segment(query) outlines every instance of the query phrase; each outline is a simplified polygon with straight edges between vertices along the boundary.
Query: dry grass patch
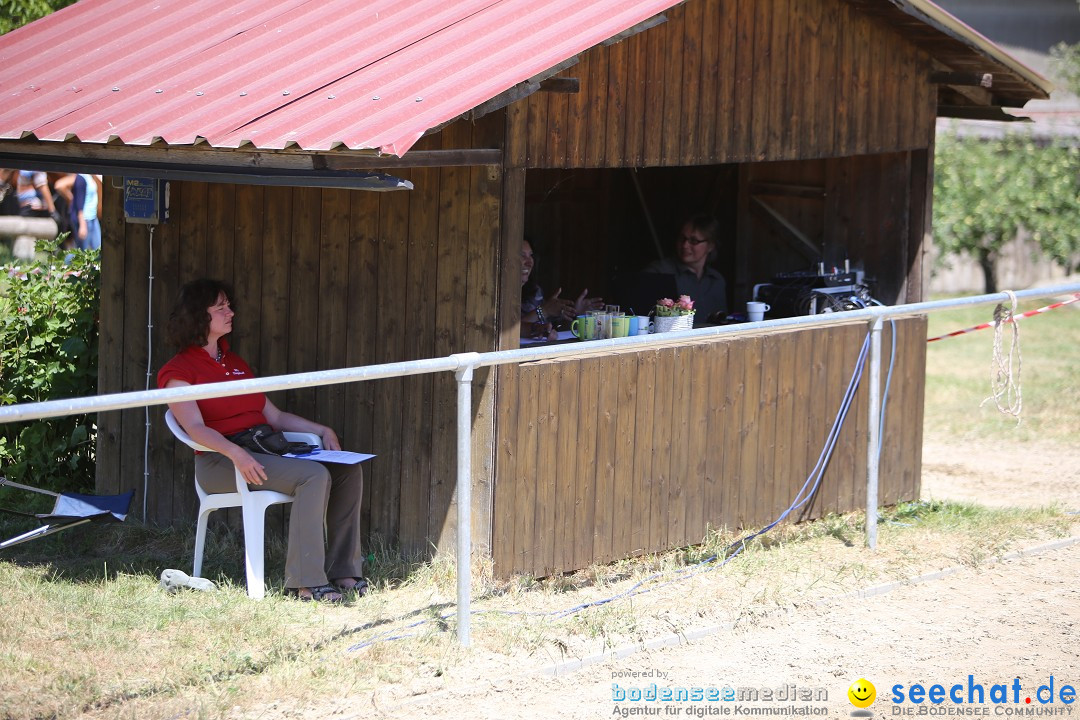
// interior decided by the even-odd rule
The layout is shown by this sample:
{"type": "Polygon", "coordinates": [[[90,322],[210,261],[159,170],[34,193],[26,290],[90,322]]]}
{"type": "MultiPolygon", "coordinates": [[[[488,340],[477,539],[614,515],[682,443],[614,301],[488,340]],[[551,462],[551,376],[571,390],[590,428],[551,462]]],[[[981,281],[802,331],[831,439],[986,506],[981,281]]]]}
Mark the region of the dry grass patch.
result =
{"type": "Polygon", "coordinates": [[[518,677],[565,660],[592,656],[622,646],[713,625],[751,627],[778,610],[957,564],[976,565],[1001,552],[1069,534],[1073,517],[1051,510],[1008,511],[937,502],[905,505],[882,516],[877,553],[863,550],[861,515],[832,516],[810,524],[781,526],[752,541],[726,563],[708,558],[722,558],[737,538],[726,532],[713,532],[701,545],[544,579],[494,580],[487,566],[475,566],[471,649],[459,648],[455,638],[455,578],[450,558],[396,560],[385,550],[372,563],[374,591],[366,598],[339,607],[291,601],[273,592],[263,602],[248,601],[241,586],[225,583],[218,592],[166,594],[158,588],[156,563],[128,562],[123,569],[71,573],[46,562],[0,562],[0,632],[7,641],[0,659],[0,716],[17,720],[45,718],[247,718],[300,715],[305,708],[340,706],[340,711],[363,715],[375,708],[352,706],[358,696],[396,701],[448,687],[492,682],[493,677],[518,677]]]}

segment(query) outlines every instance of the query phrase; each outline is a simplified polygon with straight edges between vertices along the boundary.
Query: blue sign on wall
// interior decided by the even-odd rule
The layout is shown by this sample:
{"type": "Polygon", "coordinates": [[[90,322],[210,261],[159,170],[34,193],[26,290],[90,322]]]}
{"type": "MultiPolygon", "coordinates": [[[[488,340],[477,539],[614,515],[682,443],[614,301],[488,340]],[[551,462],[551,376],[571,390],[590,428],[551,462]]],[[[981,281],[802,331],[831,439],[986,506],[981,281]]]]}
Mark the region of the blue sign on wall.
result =
{"type": "Polygon", "coordinates": [[[165,223],[169,217],[169,184],[167,180],[151,178],[124,177],[124,208],[125,220],[129,222],[152,224],[165,223]]]}

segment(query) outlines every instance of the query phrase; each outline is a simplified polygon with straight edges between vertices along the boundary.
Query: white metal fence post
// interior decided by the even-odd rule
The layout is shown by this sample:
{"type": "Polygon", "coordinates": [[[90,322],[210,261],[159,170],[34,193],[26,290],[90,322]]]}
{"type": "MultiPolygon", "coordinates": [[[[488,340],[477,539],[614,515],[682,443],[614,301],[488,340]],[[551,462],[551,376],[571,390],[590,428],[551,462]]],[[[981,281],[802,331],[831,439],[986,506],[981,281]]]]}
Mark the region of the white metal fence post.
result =
{"type": "Polygon", "coordinates": [[[471,645],[470,620],[471,588],[471,460],[472,384],[475,364],[480,358],[479,353],[464,353],[451,356],[458,364],[455,374],[457,382],[457,534],[456,561],[457,585],[457,635],[459,644],[463,647],[471,645]]]}
{"type": "Polygon", "coordinates": [[[866,497],[866,546],[873,551],[876,547],[879,474],[880,424],[881,390],[880,386],[881,372],[881,333],[883,318],[879,315],[871,323],[869,383],[867,460],[866,497]]]}

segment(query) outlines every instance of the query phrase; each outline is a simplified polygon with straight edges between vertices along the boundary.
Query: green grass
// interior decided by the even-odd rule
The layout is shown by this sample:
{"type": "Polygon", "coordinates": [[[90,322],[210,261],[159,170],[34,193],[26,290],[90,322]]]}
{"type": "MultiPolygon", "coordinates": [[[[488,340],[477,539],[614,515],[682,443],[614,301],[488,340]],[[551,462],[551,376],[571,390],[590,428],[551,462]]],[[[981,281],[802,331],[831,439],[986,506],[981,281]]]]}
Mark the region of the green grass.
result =
{"type": "MultiPolygon", "coordinates": [[[[1021,358],[1019,378],[1022,401],[1021,421],[999,412],[993,400],[983,403],[991,394],[991,364],[994,354],[994,329],[986,329],[930,343],[927,352],[927,377],[924,431],[927,440],[946,438],[953,440],[982,439],[997,442],[1022,442],[1041,440],[1080,445],[1080,364],[1077,360],[1080,346],[1080,311],[1078,303],[1018,321],[1021,358]]],[[[994,305],[935,312],[929,315],[929,338],[991,321],[994,305]]],[[[1019,313],[1052,304],[1053,299],[1021,302],[1019,313]]],[[[1012,328],[1005,326],[1002,348],[1007,352],[1012,340],[1012,328]]]]}
{"type": "MultiPolygon", "coordinates": [[[[268,593],[265,601],[253,602],[245,596],[241,538],[224,527],[210,533],[204,575],[218,583],[218,591],[165,593],[157,582],[163,568],[190,570],[193,531],[146,528],[131,520],[121,525],[83,526],[5,550],[0,558],[0,633],[7,647],[0,654],[0,718],[70,718],[92,710],[112,716],[111,708],[167,705],[195,691],[205,708],[197,717],[218,717],[252,679],[272,676],[279,682],[299,683],[301,690],[319,695],[330,692],[333,685],[355,683],[356,679],[321,671],[329,647],[336,656],[369,624],[376,628],[387,614],[418,618],[435,617],[448,606],[439,589],[453,582],[450,561],[424,562],[418,557],[403,557],[382,546],[373,548],[368,568],[375,596],[335,609],[285,598],[271,578],[282,577],[284,542],[270,541],[267,550],[268,593]],[[412,587],[428,598],[411,597],[409,612],[392,605],[396,589],[412,587]]],[[[5,539],[33,526],[32,522],[4,517],[0,522],[0,533],[5,539]]],[[[173,717],[174,711],[133,711],[131,717],[173,717]]]]}
{"type": "MultiPolygon", "coordinates": [[[[861,547],[862,515],[832,515],[816,522],[784,526],[748,543],[735,560],[694,575],[695,565],[712,556],[722,557],[737,536],[724,532],[711,532],[702,545],[586,569],[572,575],[495,582],[485,568],[474,568],[473,649],[465,652],[455,642],[453,567],[448,557],[429,562],[396,556],[391,548],[377,547],[370,567],[374,593],[345,606],[329,607],[286,599],[272,586],[265,601],[252,602],[244,595],[240,542],[225,530],[210,538],[208,576],[219,583],[219,591],[167,594],[157,586],[161,568],[190,566],[191,531],[149,530],[129,521],[123,525],[79,528],[7,550],[0,560],[0,678],[0,717],[24,720],[83,716],[158,718],[217,718],[278,698],[303,706],[396,683],[411,688],[418,682],[438,682],[480,660],[518,672],[718,621],[752,625],[771,610],[955,564],[976,565],[1019,544],[1068,534],[1072,519],[1053,509],[1001,510],[944,502],[910,503],[882,513],[879,552],[868,554],[861,547]],[[630,592],[636,594],[561,616],[552,613],[630,592]],[[370,642],[388,634],[399,639],[370,642]]],[[[270,545],[268,572],[280,574],[281,544],[270,545]]],[[[0,527],[7,537],[14,527],[0,527]]]]}

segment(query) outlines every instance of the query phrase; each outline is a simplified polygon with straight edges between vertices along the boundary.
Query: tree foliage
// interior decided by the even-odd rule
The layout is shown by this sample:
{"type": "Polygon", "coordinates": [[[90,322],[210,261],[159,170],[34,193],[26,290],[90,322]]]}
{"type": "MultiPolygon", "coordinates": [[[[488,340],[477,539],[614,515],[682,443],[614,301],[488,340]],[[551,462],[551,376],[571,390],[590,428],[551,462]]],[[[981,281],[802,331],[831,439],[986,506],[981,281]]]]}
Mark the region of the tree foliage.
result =
{"type": "Polygon", "coordinates": [[[935,166],[934,235],[944,254],[967,253],[975,257],[983,268],[987,292],[996,292],[996,261],[1003,246],[1025,228],[1046,255],[1067,268],[1080,250],[1080,148],[1065,142],[1040,143],[1027,134],[1016,133],[994,140],[946,134],[938,137],[935,166]]]}
{"type": "Polygon", "coordinates": [[[3,34],[47,15],[66,6],[73,4],[76,0],[0,0],[0,34],[3,34]]]}
{"type": "MultiPolygon", "coordinates": [[[[73,251],[67,264],[37,261],[0,269],[0,405],[95,395],[97,382],[98,318],[100,287],[99,251],[73,251]]],[[[14,480],[59,491],[92,489],[94,484],[94,415],[76,415],[19,423],[0,424],[0,473],[14,480]]]]}
{"type": "Polygon", "coordinates": [[[1076,44],[1060,43],[1052,48],[1053,66],[1055,72],[1067,90],[1076,95],[1080,95],[1080,43],[1076,44]]]}
{"type": "MultiPolygon", "coordinates": [[[[1076,95],[1080,95],[1080,43],[1071,44],[1063,42],[1051,48],[1052,62],[1052,67],[1055,73],[1067,90],[1076,95]]],[[[1080,0],[1078,0],[1078,8],[1080,8],[1080,0]]]]}

